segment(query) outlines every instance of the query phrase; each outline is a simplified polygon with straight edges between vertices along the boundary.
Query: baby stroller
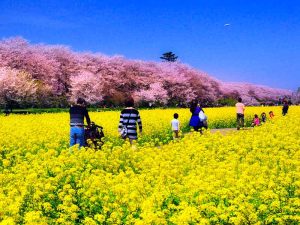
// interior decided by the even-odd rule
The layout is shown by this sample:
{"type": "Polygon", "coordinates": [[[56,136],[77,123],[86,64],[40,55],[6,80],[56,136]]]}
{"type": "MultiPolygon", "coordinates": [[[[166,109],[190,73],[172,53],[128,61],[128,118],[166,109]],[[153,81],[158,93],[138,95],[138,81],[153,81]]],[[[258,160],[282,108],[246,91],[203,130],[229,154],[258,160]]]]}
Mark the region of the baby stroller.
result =
{"type": "Polygon", "coordinates": [[[101,149],[101,148],[104,143],[102,140],[102,139],[104,136],[103,127],[95,124],[94,122],[91,122],[90,126],[86,126],[85,129],[85,146],[90,147],[96,149],[101,149]]]}

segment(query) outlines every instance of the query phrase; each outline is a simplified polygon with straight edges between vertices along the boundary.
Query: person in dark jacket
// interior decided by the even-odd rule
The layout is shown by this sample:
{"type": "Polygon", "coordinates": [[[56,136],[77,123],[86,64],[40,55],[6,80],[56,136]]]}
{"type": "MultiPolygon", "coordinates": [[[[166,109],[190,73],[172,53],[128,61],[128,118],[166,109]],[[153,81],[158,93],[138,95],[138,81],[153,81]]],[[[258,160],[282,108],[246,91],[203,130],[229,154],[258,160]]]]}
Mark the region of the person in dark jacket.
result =
{"type": "Polygon", "coordinates": [[[85,141],[84,136],[84,116],[86,119],[86,121],[89,127],[90,123],[90,118],[86,107],[86,103],[84,99],[78,97],[77,104],[71,106],[69,111],[70,115],[70,146],[72,146],[78,143],[80,147],[84,146],[85,141]]]}
{"type": "Polygon", "coordinates": [[[261,115],[261,122],[264,123],[266,122],[267,118],[266,114],[264,111],[261,115]]]}
{"type": "Polygon", "coordinates": [[[289,107],[288,101],[285,100],[283,104],[282,113],[283,117],[284,116],[287,114],[289,107]]]}

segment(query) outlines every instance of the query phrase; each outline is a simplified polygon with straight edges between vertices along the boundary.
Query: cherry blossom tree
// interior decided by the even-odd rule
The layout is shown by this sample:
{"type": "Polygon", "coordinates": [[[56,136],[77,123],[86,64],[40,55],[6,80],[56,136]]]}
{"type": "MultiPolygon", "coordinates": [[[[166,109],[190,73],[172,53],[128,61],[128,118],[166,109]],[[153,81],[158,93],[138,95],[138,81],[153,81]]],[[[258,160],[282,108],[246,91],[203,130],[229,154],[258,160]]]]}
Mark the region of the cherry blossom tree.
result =
{"type": "Polygon", "coordinates": [[[221,82],[220,81],[221,88],[225,96],[226,95],[230,95],[230,93],[237,92],[244,102],[245,103],[249,105],[257,105],[261,103],[259,102],[273,101],[277,100],[280,96],[291,96],[292,92],[288,90],[276,89],[260,85],[255,85],[247,83],[221,82]]]}
{"type": "Polygon", "coordinates": [[[16,103],[24,105],[31,104],[35,101],[36,97],[36,85],[35,80],[32,79],[31,75],[26,72],[11,69],[2,67],[0,69],[0,104],[5,105],[9,105],[11,108],[11,104],[16,103]]]}
{"type": "Polygon", "coordinates": [[[151,83],[149,89],[142,89],[138,91],[137,91],[133,94],[134,98],[137,102],[142,102],[142,101],[151,103],[166,104],[168,104],[167,103],[169,99],[167,91],[163,88],[161,83],[151,83]]]}
{"type": "Polygon", "coordinates": [[[80,97],[85,99],[88,103],[93,104],[100,103],[103,99],[103,86],[102,77],[98,75],[98,76],[90,72],[84,71],[83,71],[76,75],[71,77],[71,89],[70,87],[71,92],[70,99],[72,102],[76,102],[76,99],[80,97]]]}
{"type": "Polygon", "coordinates": [[[42,45],[30,45],[27,41],[23,39],[18,37],[18,38],[9,39],[3,40],[5,41],[0,42],[0,66],[5,67],[9,67],[9,68],[27,72],[31,75],[33,79],[41,81],[48,83],[49,79],[53,74],[57,72],[57,65],[55,62],[54,58],[49,57],[45,54],[46,46],[42,45]]]}
{"type": "Polygon", "coordinates": [[[108,56],[98,53],[82,52],[74,52],[69,47],[58,45],[31,44],[27,41],[18,37],[0,41],[0,67],[4,68],[11,73],[17,75],[20,71],[24,71],[28,76],[27,80],[30,85],[35,84],[34,92],[37,93],[36,104],[40,106],[66,106],[68,100],[72,100],[79,96],[84,97],[92,104],[97,104],[100,102],[110,102],[117,105],[122,104],[128,96],[133,96],[138,101],[160,102],[167,105],[186,104],[194,100],[200,101],[204,105],[211,105],[219,99],[236,96],[241,96],[247,104],[258,104],[263,101],[274,101],[280,96],[290,96],[292,93],[286,90],[274,89],[264,86],[242,83],[227,83],[217,80],[205,73],[177,61],[172,63],[166,62],[147,62],[139,60],[129,60],[121,56],[108,56]]]}

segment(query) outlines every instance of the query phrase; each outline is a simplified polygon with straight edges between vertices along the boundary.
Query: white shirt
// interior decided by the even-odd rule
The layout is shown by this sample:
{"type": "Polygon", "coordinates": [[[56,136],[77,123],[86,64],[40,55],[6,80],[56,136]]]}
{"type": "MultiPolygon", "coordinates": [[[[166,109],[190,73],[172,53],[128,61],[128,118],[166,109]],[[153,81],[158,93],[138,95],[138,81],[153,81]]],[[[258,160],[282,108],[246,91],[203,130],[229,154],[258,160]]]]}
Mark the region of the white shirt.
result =
{"type": "Polygon", "coordinates": [[[179,130],[179,120],[177,119],[173,119],[171,122],[173,132],[174,130],[177,131],[179,130]]]}
{"type": "Polygon", "coordinates": [[[236,103],[236,112],[239,114],[244,114],[245,106],[243,103],[236,103]]]}

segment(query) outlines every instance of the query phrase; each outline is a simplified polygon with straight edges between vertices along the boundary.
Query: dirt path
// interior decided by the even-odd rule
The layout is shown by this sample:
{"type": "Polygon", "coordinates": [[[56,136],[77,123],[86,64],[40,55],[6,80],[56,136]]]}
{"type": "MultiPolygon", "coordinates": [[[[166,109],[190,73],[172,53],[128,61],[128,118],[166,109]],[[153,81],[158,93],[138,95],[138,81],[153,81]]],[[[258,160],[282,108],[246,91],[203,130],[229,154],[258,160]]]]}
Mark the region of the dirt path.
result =
{"type": "MultiPolygon", "coordinates": [[[[232,132],[237,132],[238,130],[235,128],[222,128],[218,129],[210,129],[211,134],[212,133],[216,133],[219,132],[224,135],[225,135],[232,132]]],[[[245,127],[247,128],[243,128],[240,130],[239,131],[239,132],[242,131],[250,130],[254,128],[250,127],[245,127]]]]}
{"type": "MultiPolygon", "coordinates": [[[[224,128],[214,129],[210,129],[209,132],[213,134],[218,133],[218,132],[223,135],[226,135],[230,133],[239,132],[248,131],[254,129],[251,127],[246,127],[244,128],[243,128],[239,130],[236,129],[238,128],[224,128]]],[[[186,132],[188,133],[184,133],[183,136],[180,137],[179,140],[187,135],[189,135],[192,133],[190,132],[186,132]]],[[[161,149],[162,146],[155,146],[160,149],[161,149]]],[[[165,145],[167,145],[166,143],[165,145]]]]}

